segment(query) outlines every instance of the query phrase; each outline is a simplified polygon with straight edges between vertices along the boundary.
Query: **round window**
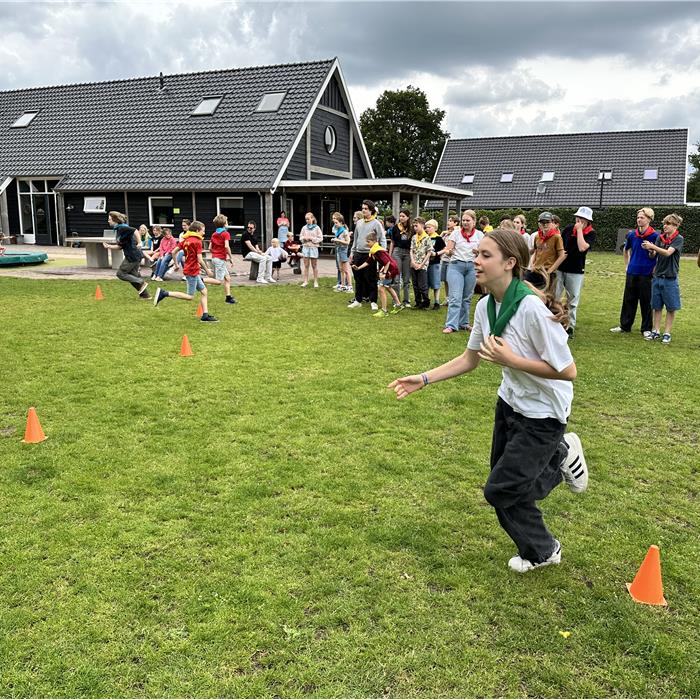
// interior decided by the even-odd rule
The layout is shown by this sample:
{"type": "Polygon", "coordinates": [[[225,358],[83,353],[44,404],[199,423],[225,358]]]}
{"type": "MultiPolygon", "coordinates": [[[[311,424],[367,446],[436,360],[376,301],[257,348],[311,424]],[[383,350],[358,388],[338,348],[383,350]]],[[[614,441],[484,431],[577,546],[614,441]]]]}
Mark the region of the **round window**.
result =
{"type": "Polygon", "coordinates": [[[337,139],[335,129],[331,126],[327,126],[324,133],[324,142],[326,150],[330,154],[334,152],[336,148],[337,139]]]}

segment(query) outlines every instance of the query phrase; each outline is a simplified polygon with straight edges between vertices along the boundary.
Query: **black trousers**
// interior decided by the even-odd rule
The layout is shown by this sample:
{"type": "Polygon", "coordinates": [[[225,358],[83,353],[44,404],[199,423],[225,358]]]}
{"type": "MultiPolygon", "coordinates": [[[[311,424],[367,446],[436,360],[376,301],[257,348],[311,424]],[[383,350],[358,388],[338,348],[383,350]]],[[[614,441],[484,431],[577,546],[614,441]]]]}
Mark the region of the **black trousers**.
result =
{"type": "Polygon", "coordinates": [[[652,276],[626,274],[626,278],[620,317],[620,326],[624,332],[630,332],[634,323],[638,304],[640,308],[642,319],[640,331],[643,332],[652,330],[651,292],[652,286],[652,276]]]}
{"type": "Polygon", "coordinates": [[[500,524],[516,545],[520,556],[534,563],[546,560],[552,553],[555,547],[554,538],[547,528],[536,502],[545,498],[562,480],[560,465],[566,454],[566,446],[561,442],[566,427],[554,418],[532,419],[515,412],[512,407],[499,397],[496,408],[491,455],[491,471],[484,490],[484,497],[495,509],[500,524]]]}
{"type": "MultiPolygon", "coordinates": [[[[359,303],[368,298],[371,302],[377,303],[377,269],[375,261],[370,260],[368,267],[354,271],[354,284],[355,298],[359,303]]],[[[369,255],[366,253],[359,253],[357,252],[353,254],[353,264],[359,266],[368,260],[369,255]]]]}
{"type": "Polygon", "coordinates": [[[426,269],[417,270],[412,267],[411,271],[414,293],[415,303],[416,307],[426,307],[430,305],[428,290],[428,277],[426,269]]]}

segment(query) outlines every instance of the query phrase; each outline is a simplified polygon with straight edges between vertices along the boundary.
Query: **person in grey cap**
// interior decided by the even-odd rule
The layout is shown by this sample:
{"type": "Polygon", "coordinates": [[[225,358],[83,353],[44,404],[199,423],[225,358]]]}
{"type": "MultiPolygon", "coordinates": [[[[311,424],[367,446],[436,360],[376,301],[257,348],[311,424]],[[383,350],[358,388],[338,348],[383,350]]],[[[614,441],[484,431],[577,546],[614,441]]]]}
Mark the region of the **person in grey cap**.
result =
{"type": "Polygon", "coordinates": [[[523,278],[540,289],[548,288],[553,290],[556,277],[556,272],[566,257],[561,236],[555,223],[553,214],[546,211],[540,214],[538,218],[539,229],[537,233],[533,234],[531,246],[533,252],[530,264],[530,268],[525,274],[523,278]]]}
{"type": "Polygon", "coordinates": [[[592,226],[593,216],[592,209],[586,206],[582,206],[575,212],[575,224],[565,227],[562,232],[562,236],[566,257],[559,267],[557,277],[556,298],[560,299],[565,289],[567,295],[569,307],[569,326],[567,330],[568,336],[573,337],[576,324],[577,311],[584,279],[584,271],[587,252],[595,242],[596,234],[592,226]]]}

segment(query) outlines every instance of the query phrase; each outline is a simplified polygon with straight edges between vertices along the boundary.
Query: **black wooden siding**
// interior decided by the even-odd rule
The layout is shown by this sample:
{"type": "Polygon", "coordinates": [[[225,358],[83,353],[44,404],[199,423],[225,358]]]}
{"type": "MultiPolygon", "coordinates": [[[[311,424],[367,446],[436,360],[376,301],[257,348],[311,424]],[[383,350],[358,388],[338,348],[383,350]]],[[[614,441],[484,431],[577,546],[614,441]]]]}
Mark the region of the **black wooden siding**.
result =
{"type": "Polygon", "coordinates": [[[328,112],[318,108],[311,119],[311,166],[316,166],[349,172],[350,168],[349,156],[350,150],[350,124],[348,119],[328,112]],[[334,152],[329,154],[326,149],[324,142],[324,134],[327,126],[333,126],[336,132],[336,148],[334,152]]]}
{"type": "Polygon", "coordinates": [[[325,106],[347,114],[348,111],[342,96],[337,79],[335,75],[330,81],[323,94],[320,103],[325,106]]]}
{"type": "Polygon", "coordinates": [[[81,236],[101,236],[104,230],[108,228],[107,217],[109,211],[115,211],[124,212],[124,197],[122,192],[87,192],[85,193],[66,193],[64,196],[66,235],[71,236],[74,232],[81,236]],[[85,213],[84,211],[84,197],[106,197],[106,213],[85,213]],[[74,208],[68,211],[69,206],[74,208]]]}
{"type": "Polygon", "coordinates": [[[370,177],[366,169],[362,160],[357,142],[355,141],[353,144],[353,178],[365,178],[370,177]]]}
{"type": "Polygon", "coordinates": [[[297,148],[294,153],[284,174],[283,179],[298,180],[304,180],[307,178],[306,165],[306,131],[305,131],[297,148]]]}
{"type": "Polygon", "coordinates": [[[17,181],[13,180],[7,188],[5,192],[7,201],[9,232],[4,232],[10,235],[17,235],[22,233],[20,226],[19,208],[17,192],[17,181]]]}

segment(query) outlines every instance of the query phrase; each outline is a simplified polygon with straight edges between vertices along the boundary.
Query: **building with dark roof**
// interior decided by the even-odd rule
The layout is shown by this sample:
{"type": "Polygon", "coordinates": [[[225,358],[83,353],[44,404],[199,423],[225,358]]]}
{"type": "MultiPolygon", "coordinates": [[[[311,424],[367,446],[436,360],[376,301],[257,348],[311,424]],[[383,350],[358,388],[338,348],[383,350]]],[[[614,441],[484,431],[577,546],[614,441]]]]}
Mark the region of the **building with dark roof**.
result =
{"type": "Polygon", "coordinates": [[[351,215],[365,196],[387,196],[395,202],[404,193],[442,198],[469,195],[468,191],[408,180],[376,181],[337,58],[319,61],[46,87],[0,92],[0,227],[6,234],[23,234],[25,241],[49,245],[64,242],[67,234],[102,235],[108,210],[123,211],[132,225],[173,225],[178,232],[182,218],[199,219],[208,225],[217,213],[227,214],[233,234],[254,219],[267,242],[274,234],[274,221],[280,210],[286,210],[295,231],[303,226],[305,211],[314,211],[324,229],[330,231],[330,215],[337,209],[351,215]]]}
{"type": "Polygon", "coordinates": [[[433,182],[444,186],[465,187],[474,192],[468,203],[470,207],[484,209],[597,206],[602,205],[677,205],[685,203],[688,142],[688,129],[663,129],[655,130],[539,135],[485,138],[451,139],[446,142],[433,182]]]}

